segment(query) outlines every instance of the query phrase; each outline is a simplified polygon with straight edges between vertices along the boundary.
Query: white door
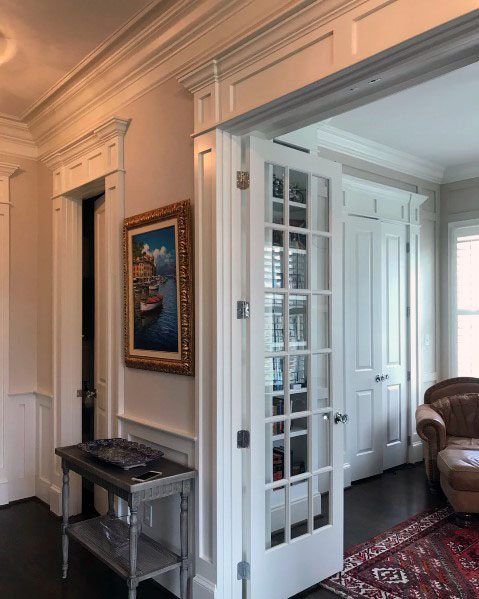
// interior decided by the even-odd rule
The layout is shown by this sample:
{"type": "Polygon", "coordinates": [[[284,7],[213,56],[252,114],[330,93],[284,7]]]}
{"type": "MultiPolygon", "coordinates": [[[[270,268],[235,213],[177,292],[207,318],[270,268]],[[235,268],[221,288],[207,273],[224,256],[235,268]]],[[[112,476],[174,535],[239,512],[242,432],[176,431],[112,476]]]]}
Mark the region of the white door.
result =
{"type": "Polygon", "coordinates": [[[384,448],[383,457],[383,470],[394,467],[407,462],[407,413],[408,395],[407,372],[407,317],[406,228],[404,224],[383,222],[381,226],[382,260],[382,320],[382,359],[381,378],[385,377],[382,383],[384,448]]]}
{"type": "Polygon", "coordinates": [[[345,368],[346,408],[350,418],[345,452],[349,455],[352,481],[377,474],[382,471],[383,430],[382,399],[382,384],[380,378],[382,362],[381,311],[382,300],[381,281],[381,223],[375,219],[360,217],[349,217],[345,227],[345,368]]]}
{"type": "Polygon", "coordinates": [[[350,429],[346,441],[351,470],[351,481],[379,474],[385,469],[405,463],[407,459],[407,354],[406,321],[407,299],[406,274],[406,225],[399,223],[387,223],[371,218],[349,216],[345,226],[345,318],[346,408],[350,418],[350,429]]]}
{"type": "MultiPolygon", "coordinates": [[[[107,325],[108,321],[106,312],[107,308],[107,281],[106,264],[107,258],[106,235],[106,213],[105,198],[102,196],[95,201],[94,216],[94,278],[95,284],[94,299],[95,309],[94,356],[94,378],[96,393],[94,412],[94,435],[96,439],[109,437],[108,414],[108,379],[107,375],[108,337],[107,325]]],[[[100,513],[104,513],[107,508],[106,491],[95,485],[95,508],[100,513]]]]}
{"type": "Polygon", "coordinates": [[[251,445],[247,460],[245,490],[245,558],[252,567],[246,595],[252,599],[280,599],[289,597],[340,570],[343,562],[343,423],[335,424],[335,414],[342,412],[342,272],[340,215],[342,194],[340,165],[267,141],[251,137],[245,153],[249,158],[250,184],[246,223],[246,289],[251,307],[251,317],[247,324],[246,371],[248,384],[247,413],[251,434],[251,445]]]}

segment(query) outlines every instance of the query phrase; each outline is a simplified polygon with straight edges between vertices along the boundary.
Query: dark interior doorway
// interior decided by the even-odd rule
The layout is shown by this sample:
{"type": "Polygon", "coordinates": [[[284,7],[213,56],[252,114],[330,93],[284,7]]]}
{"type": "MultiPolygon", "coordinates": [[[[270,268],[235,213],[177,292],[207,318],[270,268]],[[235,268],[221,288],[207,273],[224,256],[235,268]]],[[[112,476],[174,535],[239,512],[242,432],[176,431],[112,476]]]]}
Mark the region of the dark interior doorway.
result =
{"type": "MultiPolygon", "coordinates": [[[[90,441],[94,439],[95,382],[94,375],[95,314],[95,244],[94,217],[95,201],[103,194],[82,201],[82,442],[90,441]]],[[[82,487],[82,506],[83,512],[89,512],[94,510],[94,485],[83,478],[82,487]]]]}

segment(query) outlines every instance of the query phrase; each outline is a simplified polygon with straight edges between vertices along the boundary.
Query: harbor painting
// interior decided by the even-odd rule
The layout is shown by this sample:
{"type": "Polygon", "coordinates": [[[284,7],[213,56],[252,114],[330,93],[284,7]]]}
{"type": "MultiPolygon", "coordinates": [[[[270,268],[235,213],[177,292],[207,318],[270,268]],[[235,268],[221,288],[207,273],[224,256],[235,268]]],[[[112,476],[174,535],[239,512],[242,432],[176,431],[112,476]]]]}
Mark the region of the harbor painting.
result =
{"type": "Polygon", "coordinates": [[[181,202],[127,219],[124,226],[125,260],[125,361],[127,366],[184,374],[193,374],[193,348],[192,335],[193,325],[191,237],[191,219],[189,202],[181,202]]]}

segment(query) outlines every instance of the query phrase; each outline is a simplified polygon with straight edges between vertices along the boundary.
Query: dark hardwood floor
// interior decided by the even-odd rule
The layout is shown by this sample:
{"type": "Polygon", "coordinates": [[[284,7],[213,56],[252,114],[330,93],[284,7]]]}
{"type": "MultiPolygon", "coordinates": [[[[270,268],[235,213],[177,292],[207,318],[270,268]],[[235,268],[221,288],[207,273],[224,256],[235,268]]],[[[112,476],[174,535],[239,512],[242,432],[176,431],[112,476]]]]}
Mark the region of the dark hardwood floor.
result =
{"type": "MultiPolygon", "coordinates": [[[[63,583],[59,578],[60,564],[60,523],[40,501],[28,500],[0,509],[0,599],[121,599],[127,597],[126,585],[123,581],[76,543],[71,542],[69,579],[63,583]]],[[[349,547],[365,540],[432,506],[444,504],[444,498],[440,495],[430,495],[425,480],[423,464],[413,466],[405,466],[377,477],[360,482],[345,491],[345,546],[349,547]]],[[[152,583],[146,582],[139,585],[138,599],[169,599],[173,596],[152,583]]],[[[313,599],[328,599],[335,596],[325,590],[315,587],[297,597],[313,599]]]]}

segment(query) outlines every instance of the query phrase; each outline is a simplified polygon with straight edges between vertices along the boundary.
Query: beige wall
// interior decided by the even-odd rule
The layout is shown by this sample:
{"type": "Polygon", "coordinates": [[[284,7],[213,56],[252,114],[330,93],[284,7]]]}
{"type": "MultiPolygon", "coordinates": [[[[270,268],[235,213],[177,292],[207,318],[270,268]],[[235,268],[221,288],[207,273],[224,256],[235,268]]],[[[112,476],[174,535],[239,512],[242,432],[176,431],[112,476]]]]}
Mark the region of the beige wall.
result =
{"type": "MultiPolygon", "coordinates": [[[[187,198],[193,199],[194,194],[193,179],[193,143],[190,136],[193,129],[193,105],[192,96],[174,80],[170,80],[122,110],[119,116],[132,119],[125,140],[126,192],[125,217],[131,216],[187,198]]],[[[194,399],[194,378],[127,368],[125,372],[125,413],[188,433],[193,433],[195,426],[194,399]]]]}
{"type": "Polygon", "coordinates": [[[10,358],[9,391],[12,394],[32,392],[36,386],[36,370],[37,284],[37,165],[37,161],[0,154],[0,161],[17,164],[21,168],[10,178],[10,199],[12,204],[10,212],[10,358]]]}

